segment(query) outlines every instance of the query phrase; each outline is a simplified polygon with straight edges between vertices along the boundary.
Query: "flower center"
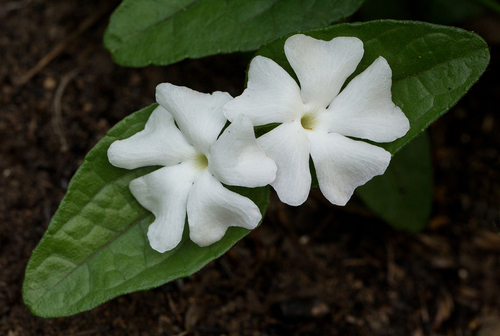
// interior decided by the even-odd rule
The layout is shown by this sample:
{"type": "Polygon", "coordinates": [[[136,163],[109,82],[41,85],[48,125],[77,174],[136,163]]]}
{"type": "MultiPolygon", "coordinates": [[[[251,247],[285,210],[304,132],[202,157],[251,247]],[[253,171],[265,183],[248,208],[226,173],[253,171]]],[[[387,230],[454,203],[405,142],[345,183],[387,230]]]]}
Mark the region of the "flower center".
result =
{"type": "Polygon", "coordinates": [[[305,114],[304,114],[301,119],[301,124],[304,129],[309,130],[313,130],[313,128],[317,125],[317,121],[316,117],[313,113],[309,112],[305,114]]]}
{"type": "Polygon", "coordinates": [[[200,153],[196,155],[194,159],[194,165],[196,169],[202,170],[206,169],[208,166],[208,160],[206,156],[202,153],[200,153]]]}

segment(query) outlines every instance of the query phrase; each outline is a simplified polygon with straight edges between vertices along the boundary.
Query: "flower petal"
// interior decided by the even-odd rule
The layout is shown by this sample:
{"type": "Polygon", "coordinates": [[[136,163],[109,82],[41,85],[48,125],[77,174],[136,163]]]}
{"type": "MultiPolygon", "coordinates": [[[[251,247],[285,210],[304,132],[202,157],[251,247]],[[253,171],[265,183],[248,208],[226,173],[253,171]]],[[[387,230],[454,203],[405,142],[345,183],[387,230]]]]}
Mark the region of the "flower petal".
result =
{"type": "Polygon", "coordinates": [[[262,217],[258,207],[249,199],[227,189],[207,171],[206,171],[197,178],[189,194],[187,205],[188,220],[191,240],[200,246],[208,246],[220,240],[224,235],[228,227],[233,226],[237,226],[249,229],[256,228],[262,217]]]}
{"type": "Polygon", "coordinates": [[[326,112],[321,115],[321,122],[325,130],[349,136],[367,139],[378,142],[390,142],[406,134],[410,127],[408,118],[392,101],[391,89],[392,81],[392,72],[388,63],[383,57],[379,57],[362,73],[355,77],[333,101],[326,112]]]}
{"type": "Polygon", "coordinates": [[[136,179],[130,182],[130,189],[132,193],[141,205],[152,212],[156,217],[154,222],[149,226],[148,233],[149,242],[152,248],[161,253],[175,248],[181,241],[185,223],[187,199],[195,177],[195,171],[187,164],[180,164],[174,166],[162,168],[151,173],[136,179]]]}
{"type": "Polygon", "coordinates": [[[320,189],[325,197],[332,203],[338,205],[345,205],[352,195],[356,187],[364,184],[375,176],[383,174],[389,164],[391,158],[391,154],[382,148],[360,141],[353,140],[338,134],[322,132],[317,131],[308,133],[308,137],[311,145],[311,156],[315,167],[320,189]]]}
{"type": "Polygon", "coordinates": [[[299,87],[293,78],[282,68],[272,60],[261,56],[256,56],[251,62],[248,73],[247,87],[242,94],[231,101],[224,106],[224,115],[231,121],[235,119],[238,114],[242,113],[250,119],[255,126],[272,123],[278,123],[289,122],[300,115],[304,108],[303,104],[300,97],[300,91],[299,87]]]}
{"type": "Polygon", "coordinates": [[[194,149],[185,139],[179,129],[175,126],[173,118],[170,113],[159,105],[152,113],[147,122],[143,130],[126,139],[113,142],[108,150],[108,158],[111,164],[117,167],[129,169],[134,169],[140,167],[155,165],[160,165],[169,166],[177,163],[195,154],[194,149]]]}
{"type": "Polygon", "coordinates": [[[364,53],[362,41],[354,37],[338,37],[328,41],[319,40],[300,34],[289,37],[285,43],[285,54],[290,64],[297,75],[300,82],[302,99],[305,104],[311,104],[313,109],[325,109],[337,95],[346,79],[354,72],[364,53]]]}
{"type": "Polygon", "coordinates": [[[301,126],[299,121],[283,124],[258,138],[257,143],[271,159],[275,161],[278,168],[276,178],[271,184],[276,191],[281,201],[289,205],[297,206],[302,204],[307,199],[311,185],[311,177],[309,167],[309,142],[307,138],[306,132],[301,126]]]}
{"type": "Polygon", "coordinates": [[[210,159],[209,169],[219,181],[228,185],[251,187],[257,187],[264,186],[275,180],[277,167],[273,160],[266,156],[263,150],[258,146],[255,138],[253,126],[250,120],[242,114],[236,117],[210,149],[210,159]]]}
{"type": "Polygon", "coordinates": [[[227,120],[224,116],[222,110],[223,105],[233,99],[228,93],[218,91],[211,94],[207,94],[195,91],[185,87],[176,86],[169,83],[164,83],[157,86],[156,91],[156,98],[159,104],[169,111],[173,116],[179,128],[183,134],[194,147],[205,154],[208,154],[209,148],[215,141],[219,135],[227,120]]]}

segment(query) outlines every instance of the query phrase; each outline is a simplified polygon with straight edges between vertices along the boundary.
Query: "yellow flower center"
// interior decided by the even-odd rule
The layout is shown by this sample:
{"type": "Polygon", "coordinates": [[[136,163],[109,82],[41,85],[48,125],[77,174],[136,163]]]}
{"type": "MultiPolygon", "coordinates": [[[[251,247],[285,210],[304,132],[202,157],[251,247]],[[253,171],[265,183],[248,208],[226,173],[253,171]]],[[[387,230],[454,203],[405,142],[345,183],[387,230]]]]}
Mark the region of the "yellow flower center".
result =
{"type": "Polygon", "coordinates": [[[317,125],[317,121],[316,117],[313,113],[309,112],[305,114],[304,114],[301,119],[301,124],[304,129],[309,130],[313,130],[313,128],[317,125]]]}
{"type": "Polygon", "coordinates": [[[200,153],[196,155],[194,159],[195,164],[195,168],[199,169],[200,170],[206,169],[208,166],[208,160],[206,156],[202,153],[200,153]]]}

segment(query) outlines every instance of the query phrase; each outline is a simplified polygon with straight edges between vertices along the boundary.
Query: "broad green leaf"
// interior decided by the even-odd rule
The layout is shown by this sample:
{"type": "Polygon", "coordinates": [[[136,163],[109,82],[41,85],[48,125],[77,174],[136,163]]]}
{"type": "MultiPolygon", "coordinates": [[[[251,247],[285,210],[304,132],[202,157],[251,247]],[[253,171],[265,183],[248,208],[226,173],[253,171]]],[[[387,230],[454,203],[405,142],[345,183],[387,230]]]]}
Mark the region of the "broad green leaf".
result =
{"type": "MultiPolygon", "coordinates": [[[[385,57],[393,71],[393,100],[403,111],[409,119],[411,128],[405,136],[391,143],[380,145],[393,154],[428,127],[433,122],[457,103],[460,99],[480,77],[489,63],[489,51],[486,42],[476,34],[458,28],[435,25],[427,23],[407,21],[382,20],[362,23],[341,24],[322,29],[308,31],[303,33],[318,39],[329,40],[338,36],[354,36],[360,38],[364,43],[365,54],[353,77],[365,69],[379,56],[385,57]]],[[[284,54],[284,44],[290,34],[261,47],[256,54],[273,59],[295,78],[296,78],[284,54]]]]}
{"type": "MultiPolygon", "coordinates": [[[[189,240],[187,225],[182,241],[174,250],[161,254],[151,249],[146,235],[148,227],[154,218],[152,214],[140,206],[129,191],[128,184],[133,179],[150,172],[158,167],[143,168],[130,171],[112,166],[107,159],[107,150],[113,141],[128,137],[143,129],[146,121],[156,105],[152,105],[131,115],[117,124],[89,153],[71,181],[67,192],[41,241],[33,253],[27,267],[23,290],[24,301],[35,315],[46,317],[66,316],[90,309],[118,295],[159,286],[171,280],[190,275],[225,252],[234,244],[248,233],[246,229],[231,227],[221,241],[207,247],[201,248],[189,240]]],[[[230,188],[252,199],[264,214],[269,202],[269,187],[252,189],[230,188]]]]}
{"type": "Polygon", "coordinates": [[[417,2],[410,0],[367,0],[360,9],[360,15],[363,21],[379,19],[417,20],[441,24],[455,24],[476,16],[482,12],[482,7],[475,3],[480,0],[421,0],[417,2]]]}
{"type": "Polygon", "coordinates": [[[427,0],[420,5],[420,10],[423,20],[429,21],[434,23],[447,24],[455,24],[466,20],[478,15],[482,12],[482,7],[475,3],[475,0],[427,0]]]}
{"type": "Polygon", "coordinates": [[[423,132],[394,156],[384,175],[375,177],[365,185],[358,188],[356,192],[369,208],[387,222],[396,228],[408,230],[414,232],[421,230],[426,226],[431,210],[432,201],[433,171],[428,133],[423,132]]]}
{"type": "Polygon", "coordinates": [[[477,3],[481,5],[485,8],[500,14],[500,3],[496,0],[473,0],[477,3]]]}
{"type": "Polygon", "coordinates": [[[176,0],[124,0],[111,16],[109,26],[104,35],[104,44],[118,64],[126,66],[167,65],[188,58],[197,58],[215,54],[257,50],[262,44],[294,31],[323,27],[340,20],[352,14],[360,7],[364,0],[289,0],[285,1],[273,0],[176,0]]]}

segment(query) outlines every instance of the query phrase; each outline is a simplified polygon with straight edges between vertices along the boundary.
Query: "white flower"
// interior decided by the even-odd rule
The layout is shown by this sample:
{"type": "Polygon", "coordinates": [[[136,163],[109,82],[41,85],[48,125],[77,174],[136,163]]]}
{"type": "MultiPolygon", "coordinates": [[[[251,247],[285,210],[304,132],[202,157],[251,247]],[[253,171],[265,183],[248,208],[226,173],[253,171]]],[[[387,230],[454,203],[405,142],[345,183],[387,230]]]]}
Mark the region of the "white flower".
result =
{"type": "Polygon", "coordinates": [[[355,70],[363,55],[363,42],[355,37],[337,37],[330,41],[322,41],[303,35],[295,35],[287,39],[285,46],[285,54],[300,83],[300,88],[292,77],[271,59],[259,56],[253,59],[249,68],[247,88],[242,95],[225,105],[224,113],[229,120],[234,120],[238,114],[243,113],[250,118],[255,126],[273,123],[282,123],[278,127],[258,138],[257,142],[267,155],[275,161],[278,168],[276,180],[271,183],[281,200],[290,205],[301,205],[307,198],[310,190],[311,178],[309,167],[309,155],[313,161],[321,191],[331,203],[344,206],[352,195],[355,188],[365,183],[373,177],[384,173],[391,159],[391,154],[382,148],[352,138],[362,138],[377,142],[390,142],[404,135],[409,129],[409,121],[399,107],[391,101],[391,70],[384,57],[379,57],[362,73],[356,77],[339,93],[345,81],[355,70]]]}
{"type": "Polygon", "coordinates": [[[221,239],[229,226],[238,226],[253,230],[258,224],[262,217],[258,207],[249,199],[227,189],[222,184],[237,186],[254,187],[267,185],[274,180],[276,173],[276,164],[257,146],[251,121],[242,115],[235,118],[223,133],[219,135],[227,121],[222,112],[222,106],[233,98],[227,93],[215,92],[211,95],[200,93],[184,87],[179,87],[169,84],[161,84],[157,87],[156,96],[159,105],[153,112],[147,122],[144,130],[127,139],[114,142],[108,150],[109,162],[118,167],[132,169],[145,166],[160,165],[164,167],[130,182],[130,190],[139,203],[155,215],[155,220],[148,229],[148,237],[152,248],[160,252],[164,252],[175,248],[181,240],[187,214],[191,240],[201,246],[207,246],[221,239]]]}

